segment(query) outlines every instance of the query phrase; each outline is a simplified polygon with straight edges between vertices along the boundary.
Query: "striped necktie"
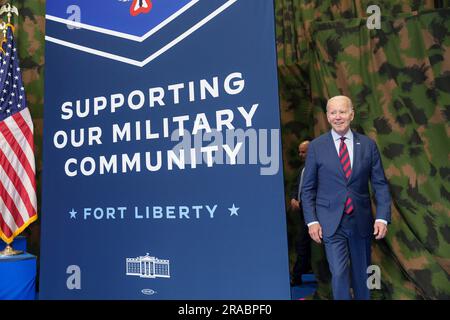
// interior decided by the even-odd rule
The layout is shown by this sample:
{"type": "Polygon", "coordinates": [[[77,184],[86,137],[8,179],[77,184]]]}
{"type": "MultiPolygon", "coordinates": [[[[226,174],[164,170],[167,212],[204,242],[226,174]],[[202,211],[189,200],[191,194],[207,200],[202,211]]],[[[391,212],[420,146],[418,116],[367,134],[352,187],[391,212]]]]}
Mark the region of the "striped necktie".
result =
{"type": "MultiPolygon", "coordinates": [[[[344,141],[347,137],[340,137],[341,143],[340,141],[339,153],[339,157],[345,176],[347,180],[350,178],[352,170],[351,168],[351,164],[349,154],[347,147],[344,141]]],[[[353,206],[351,197],[347,194],[347,198],[345,203],[344,212],[347,214],[351,214],[353,211],[353,206]]]]}

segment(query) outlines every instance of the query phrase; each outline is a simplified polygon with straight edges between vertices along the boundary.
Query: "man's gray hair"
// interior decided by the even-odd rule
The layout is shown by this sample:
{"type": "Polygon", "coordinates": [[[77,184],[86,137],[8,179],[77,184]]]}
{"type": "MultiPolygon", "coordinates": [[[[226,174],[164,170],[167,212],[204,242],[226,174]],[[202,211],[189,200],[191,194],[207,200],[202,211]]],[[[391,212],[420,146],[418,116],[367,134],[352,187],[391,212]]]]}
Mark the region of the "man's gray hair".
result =
{"type": "Polygon", "coordinates": [[[339,95],[331,98],[327,101],[326,109],[328,112],[328,107],[331,102],[338,100],[345,100],[349,104],[351,112],[353,109],[353,105],[351,99],[348,97],[343,95],[339,95]]]}

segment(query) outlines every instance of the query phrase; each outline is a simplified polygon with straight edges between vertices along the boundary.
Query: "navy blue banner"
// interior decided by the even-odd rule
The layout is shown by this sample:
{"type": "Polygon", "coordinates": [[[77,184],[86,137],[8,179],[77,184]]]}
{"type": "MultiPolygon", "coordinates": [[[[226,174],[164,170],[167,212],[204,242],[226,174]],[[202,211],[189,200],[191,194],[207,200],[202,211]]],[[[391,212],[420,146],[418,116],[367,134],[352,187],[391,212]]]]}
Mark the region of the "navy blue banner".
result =
{"type": "Polygon", "coordinates": [[[149,0],[77,0],[47,0],[44,136],[40,297],[44,299],[290,299],[288,257],[284,199],[274,26],[274,8],[271,0],[181,0],[177,1],[149,0]]]}

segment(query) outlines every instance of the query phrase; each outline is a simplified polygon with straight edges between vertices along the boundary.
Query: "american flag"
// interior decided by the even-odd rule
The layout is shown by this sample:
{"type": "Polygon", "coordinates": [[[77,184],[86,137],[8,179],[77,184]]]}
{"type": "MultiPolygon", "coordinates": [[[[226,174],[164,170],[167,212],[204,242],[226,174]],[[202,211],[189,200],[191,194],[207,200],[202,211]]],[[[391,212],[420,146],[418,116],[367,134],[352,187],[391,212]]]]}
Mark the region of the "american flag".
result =
{"type": "Polygon", "coordinates": [[[25,91],[23,86],[17,51],[14,40],[12,27],[8,27],[6,40],[2,44],[2,49],[0,53],[0,237],[8,244],[30,224],[37,219],[37,208],[35,174],[35,166],[32,118],[26,103],[25,91]]]}

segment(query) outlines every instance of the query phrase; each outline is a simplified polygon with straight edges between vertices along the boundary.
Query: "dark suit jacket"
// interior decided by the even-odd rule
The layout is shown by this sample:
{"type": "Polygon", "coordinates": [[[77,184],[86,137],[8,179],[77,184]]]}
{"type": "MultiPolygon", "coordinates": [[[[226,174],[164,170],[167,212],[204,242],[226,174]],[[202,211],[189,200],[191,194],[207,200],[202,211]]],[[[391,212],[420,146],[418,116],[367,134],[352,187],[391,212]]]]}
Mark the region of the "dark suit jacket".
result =
{"type": "Polygon", "coordinates": [[[300,201],[300,199],[298,199],[299,184],[300,184],[301,177],[301,173],[304,167],[305,166],[301,166],[298,172],[297,179],[296,178],[296,183],[292,186],[290,195],[290,199],[294,199],[300,201]]]}
{"type": "Polygon", "coordinates": [[[356,220],[360,235],[364,237],[373,234],[373,225],[374,221],[371,210],[371,204],[369,192],[369,180],[375,195],[376,205],[376,219],[383,219],[390,222],[391,214],[390,207],[391,199],[387,182],[385,176],[378,149],[374,141],[365,136],[352,131],[354,136],[353,160],[352,173],[348,181],[345,177],[331,133],[324,134],[312,141],[309,146],[303,180],[302,195],[302,206],[306,224],[315,221],[319,221],[324,236],[332,236],[338,228],[343,213],[347,192],[352,199],[354,209],[353,214],[356,220]]]}

